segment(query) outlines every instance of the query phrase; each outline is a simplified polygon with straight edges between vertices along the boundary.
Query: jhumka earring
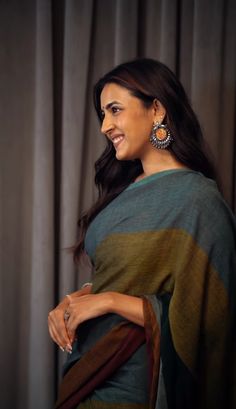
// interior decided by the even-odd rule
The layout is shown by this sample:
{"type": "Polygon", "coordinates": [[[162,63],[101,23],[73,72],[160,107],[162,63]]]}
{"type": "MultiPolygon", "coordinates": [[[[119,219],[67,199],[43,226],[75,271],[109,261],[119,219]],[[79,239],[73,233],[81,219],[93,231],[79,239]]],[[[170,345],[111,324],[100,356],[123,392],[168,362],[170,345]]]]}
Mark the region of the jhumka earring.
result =
{"type": "Polygon", "coordinates": [[[170,144],[173,140],[173,138],[171,134],[169,129],[168,129],[167,125],[163,124],[158,123],[160,122],[156,122],[153,124],[152,131],[150,137],[150,141],[153,146],[158,149],[166,149],[170,144]]]}

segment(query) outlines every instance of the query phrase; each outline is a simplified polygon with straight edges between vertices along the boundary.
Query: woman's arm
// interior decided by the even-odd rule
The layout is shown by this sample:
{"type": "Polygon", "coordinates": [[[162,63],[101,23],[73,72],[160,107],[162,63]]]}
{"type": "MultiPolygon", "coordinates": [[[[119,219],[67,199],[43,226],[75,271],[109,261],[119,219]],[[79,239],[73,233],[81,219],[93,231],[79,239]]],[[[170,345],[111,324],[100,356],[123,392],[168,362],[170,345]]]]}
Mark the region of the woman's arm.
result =
{"type": "Polygon", "coordinates": [[[105,293],[83,295],[82,297],[74,297],[71,301],[67,309],[69,317],[66,323],[67,331],[71,344],[74,340],[76,328],[84,321],[109,313],[115,313],[120,315],[132,322],[141,326],[145,326],[144,325],[143,302],[141,298],[122,294],[115,292],[103,292],[105,293]]]}
{"type": "Polygon", "coordinates": [[[122,316],[128,320],[141,326],[144,326],[144,322],[143,303],[142,299],[138,297],[121,294],[122,293],[110,292],[112,293],[108,293],[111,297],[111,303],[110,312],[112,312],[122,316]]]}

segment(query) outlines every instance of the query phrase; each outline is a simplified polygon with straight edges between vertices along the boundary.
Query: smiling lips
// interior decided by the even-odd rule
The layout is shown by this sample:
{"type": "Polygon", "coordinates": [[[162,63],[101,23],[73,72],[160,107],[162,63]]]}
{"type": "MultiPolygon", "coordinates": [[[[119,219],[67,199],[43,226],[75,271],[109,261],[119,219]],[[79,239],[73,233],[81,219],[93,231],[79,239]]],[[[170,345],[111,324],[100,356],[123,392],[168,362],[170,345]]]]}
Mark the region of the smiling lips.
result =
{"type": "Polygon", "coordinates": [[[116,149],[122,141],[123,141],[124,137],[123,135],[118,135],[114,136],[111,138],[114,146],[116,149]]]}

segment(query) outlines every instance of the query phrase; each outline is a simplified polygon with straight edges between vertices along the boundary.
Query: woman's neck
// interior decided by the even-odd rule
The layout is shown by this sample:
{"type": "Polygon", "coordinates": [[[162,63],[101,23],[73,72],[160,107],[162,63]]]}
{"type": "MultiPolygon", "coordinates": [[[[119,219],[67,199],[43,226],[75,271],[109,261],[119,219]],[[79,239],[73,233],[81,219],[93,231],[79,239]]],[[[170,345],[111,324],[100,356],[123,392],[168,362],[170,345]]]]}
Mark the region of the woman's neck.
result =
{"type": "Polygon", "coordinates": [[[141,159],[141,161],[143,169],[143,173],[138,176],[136,180],[142,179],[155,173],[161,172],[167,170],[176,169],[187,168],[187,167],[176,159],[173,155],[173,154],[168,151],[158,151],[153,153],[153,155],[149,155],[149,157],[141,159]]]}

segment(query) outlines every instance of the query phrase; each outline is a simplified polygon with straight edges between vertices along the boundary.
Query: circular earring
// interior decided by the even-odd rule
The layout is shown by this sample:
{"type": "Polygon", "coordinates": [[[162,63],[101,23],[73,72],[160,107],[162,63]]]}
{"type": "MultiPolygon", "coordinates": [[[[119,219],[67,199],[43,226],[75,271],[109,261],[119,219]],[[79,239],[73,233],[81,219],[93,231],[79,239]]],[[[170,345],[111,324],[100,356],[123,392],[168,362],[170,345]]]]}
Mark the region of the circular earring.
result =
{"type": "Polygon", "coordinates": [[[152,131],[150,137],[150,141],[153,146],[158,149],[166,149],[170,144],[173,140],[173,136],[171,134],[169,129],[168,129],[167,125],[163,124],[158,123],[160,122],[156,122],[153,124],[152,131]]]}

